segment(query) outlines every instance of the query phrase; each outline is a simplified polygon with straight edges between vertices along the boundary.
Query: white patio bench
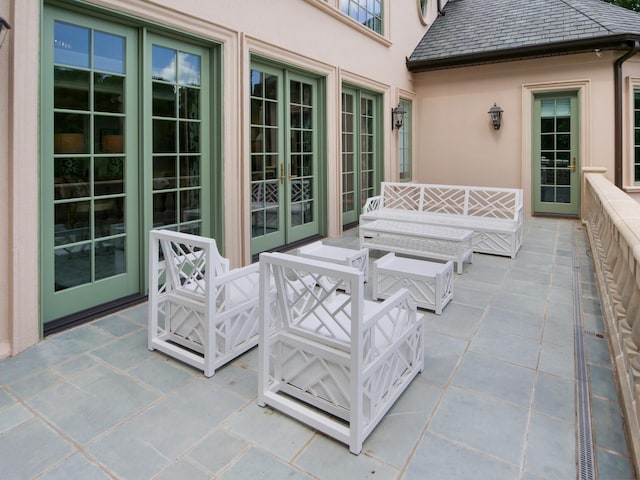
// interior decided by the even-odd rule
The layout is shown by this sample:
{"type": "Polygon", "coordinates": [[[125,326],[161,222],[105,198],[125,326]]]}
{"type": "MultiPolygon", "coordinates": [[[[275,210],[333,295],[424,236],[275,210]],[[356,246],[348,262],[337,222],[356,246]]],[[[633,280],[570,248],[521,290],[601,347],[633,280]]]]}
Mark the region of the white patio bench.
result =
{"type": "Polygon", "coordinates": [[[406,289],[400,290],[381,303],[364,300],[364,273],[356,268],[280,253],[262,253],[260,257],[260,321],[258,405],[268,405],[348,445],[352,453],[359,454],[364,441],[423,367],[423,316],[417,312],[415,303],[406,289]],[[269,291],[273,283],[276,287],[277,316],[271,307],[269,291]]]}
{"type": "Polygon", "coordinates": [[[360,218],[360,225],[377,220],[386,220],[437,225],[445,227],[466,229],[474,231],[473,248],[475,252],[515,257],[522,243],[523,235],[523,194],[521,189],[514,189],[487,187],[443,185],[408,183],[382,182],[380,195],[367,200],[360,218]]]}
{"type": "Polygon", "coordinates": [[[149,350],[156,350],[202,370],[207,377],[212,376],[218,368],[256,345],[258,340],[258,309],[259,267],[257,263],[241,268],[229,269],[229,260],[220,256],[214,239],[165,230],[152,230],[150,234],[148,345],[149,350]]]}

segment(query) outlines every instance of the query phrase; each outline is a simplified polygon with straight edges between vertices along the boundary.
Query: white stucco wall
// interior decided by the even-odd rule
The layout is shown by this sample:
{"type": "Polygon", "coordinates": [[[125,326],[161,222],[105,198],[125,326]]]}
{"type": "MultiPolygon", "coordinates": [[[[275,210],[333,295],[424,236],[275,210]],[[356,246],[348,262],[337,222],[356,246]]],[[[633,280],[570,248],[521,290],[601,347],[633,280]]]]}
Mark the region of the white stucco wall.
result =
{"type": "MultiPolygon", "coordinates": [[[[0,50],[0,113],[0,137],[0,225],[6,226],[0,230],[0,252],[8,252],[10,247],[9,230],[8,226],[10,217],[9,210],[9,180],[8,157],[9,153],[8,142],[8,121],[9,115],[3,114],[8,111],[8,105],[9,101],[8,94],[10,38],[8,36],[0,50]]],[[[9,306],[10,275],[0,275],[0,358],[10,355],[10,326],[8,320],[10,311],[9,306]]],[[[0,15],[11,24],[11,6],[9,0],[0,0],[0,15]]],[[[9,256],[5,254],[0,256],[0,271],[7,273],[9,256]]]]}
{"type": "MultiPolygon", "coordinates": [[[[405,67],[405,60],[427,29],[427,22],[421,21],[416,0],[386,2],[387,28],[384,38],[375,38],[335,9],[327,9],[323,0],[218,0],[211,2],[196,0],[89,0],[88,2],[219,42],[223,45],[223,93],[225,217],[225,254],[236,266],[250,261],[250,238],[248,206],[243,204],[248,186],[248,104],[248,74],[250,54],[257,53],[321,74],[326,77],[328,185],[328,235],[341,234],[339,194],[340,182],[340,98],[342,82],[349,82],[380,93],[383,99],[383,124],[385,177],[393,179],[397,172],[397,147],[395,134],[390,127],[390,110],[398,104],[399,97],[415,98],[412,79],[405,67]]],[[[39,186],[38,181],[40,10],[42,0],[0,0],[0,12],[14,27],[0,54],[0,109],[8,114],[0,116],[0,186],[5,201],[0,202],[0,220],[8,227],[0,232],[0,240],[6,254],[0,256],[0,268],[7,273],[0,280],[0,357],[17,353],[38,340],[40,331],[39,274],[39,186]]],[[[435,2],[430,2],[429,23],[436,14],[435,2]]]]}

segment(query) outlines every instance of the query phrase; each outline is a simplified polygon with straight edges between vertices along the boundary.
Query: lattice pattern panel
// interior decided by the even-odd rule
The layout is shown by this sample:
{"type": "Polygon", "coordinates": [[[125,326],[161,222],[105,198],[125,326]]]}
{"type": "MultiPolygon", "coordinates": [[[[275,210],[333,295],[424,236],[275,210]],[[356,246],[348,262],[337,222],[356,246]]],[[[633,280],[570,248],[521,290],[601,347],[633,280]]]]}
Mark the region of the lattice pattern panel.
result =
{"type": "Polygon", "coordinates": [[[467,214],[471,216],[507,219],[514,219],[519,208],[517,195],[513,192],[490,191],[484,190],[469,190],[467,214]]]}
{"type": "Polygon", "coordinates": [[[159,308],[160,318],[158,322],[158,335],[170,334],[173,341],[196,351],[202,353],[202,347],[205,343],[205,325],[204,312],[193,308],[178,302],[173,301],[169,298],[164,301],[159,303],[159,308]]]}
{"type": "Polygon", "coordinates": [[[485,253],[503,255],[511,255],[515,240],[516,241],[514,233],[481,232],[474,235],[474,251],[485,253]]]}
{"type": "Polygon", "coordinates": [[[379,362],[365,382],[363,389],[363,405],[365,418],[373,418],[388,404],[396,390],[405,388],[402,379],[415,371],[422,355],[422,329],[420,328],[407,338],[403,345],[395,349],[390,357],[384,362],[379,362]]]}
{"type": "Polygon", "coordinates": [[[334,409],[343,410],[342,418],[346,418],[351,407],[350,392],[351,373],[347,365],[330,360],[325,357],[301,348],[297,348],[287,343],[282,342],[274,346],[278,351],[279,359],[278,366],[279,380],[298,389],[306,396],[312,397],[306,401],[332,407],[332,413],[337,414],[334,409]]]}
{"type": "Polygon", "coordinates": [[[384,274],[378,273],[378,291],[386,293],[395,292],[403,288],[407,288],[411,293],[414,300],[420,305],[428,305],[435,308],[437,291],[435,277],[419,279],[408,278],[402,273],[395,273],[385,272],[384,274]]]}
{"type": "Polygon", "coordinates": [[[418,187],[407,185],[385,184],[383,193],[384,197],[383,204],[384,208],[389,208],[401,210],[418,211],[420,210],[421,200],[421,189],[418,187]]]}
{"type": "Polygon", "coordinates": [[[350,286],[342,279],[331,278],[325,275],[278,266],[273,266],[274,275],[277,283],[281,285],[286,294],[279,298],[283,315],[288,323],[288,327],[327,340],[332,340],[341,344],[343,348],[348,348],[350,340],[351,318],[351,295],[336,294],[337,290],[347,290],[350,286]]]}
{"type": "Polygon", "coordinates": [[[442,187],[431,186],[422,189],[423,195],[422,211],[434,213],[441,213],[463,215],[465,211],[465,198],[466,194],[464,189],[454,189],[442,187]]]}
{"type": "Polygon", "coordinates": [[[165,283],[162,290],[166,292],[175,290],[184,291],[196,296],[205,297],[205,269],[207,261],[206,254],[206,250],[187,244],[162,239],[160,243],[162,254],[165,260],[164,265],[165,283]]]}
{"type": "Polygon", "coordinates": [[[258,334],[259,328],[258,304],[256,303],[253,307],[239,311],[234,315],[229,317],[223,321],[215,323],[216,335],[216,349],[219,354],[228,354],[248,343],[253,342],[258,334]]]}
{"type": "Polygon", "coordinates": [[[396,307],[379,316],[374,324],[363,332],[364,356],[364,367],[367,368],[371,365],[403,334],[410,329],[415,318],[415,312],[412,313],[408,298],[396,307]]]}

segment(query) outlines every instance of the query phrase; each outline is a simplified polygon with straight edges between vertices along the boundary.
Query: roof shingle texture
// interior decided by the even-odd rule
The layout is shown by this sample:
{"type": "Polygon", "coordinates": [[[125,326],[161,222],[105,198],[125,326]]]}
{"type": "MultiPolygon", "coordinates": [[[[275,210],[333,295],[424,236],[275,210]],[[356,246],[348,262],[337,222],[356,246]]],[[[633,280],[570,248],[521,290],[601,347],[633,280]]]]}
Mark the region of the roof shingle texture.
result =
{"type": "Polygon", "coordinates": [[[424,61],[527,47],[627,34],[640,35],[640,14],[599,0],[450,0],[444,8],[446,15],[438,18],[424,36],[409,58],[409,62],[424,61]]]}

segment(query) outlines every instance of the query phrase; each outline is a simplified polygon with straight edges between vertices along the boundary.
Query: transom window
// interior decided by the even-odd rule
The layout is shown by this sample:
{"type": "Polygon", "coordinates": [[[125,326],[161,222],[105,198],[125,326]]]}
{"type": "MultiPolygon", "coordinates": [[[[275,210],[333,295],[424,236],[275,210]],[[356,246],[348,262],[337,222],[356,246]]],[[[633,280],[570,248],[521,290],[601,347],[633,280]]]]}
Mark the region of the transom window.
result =
{"type": "Polygon", "coordinates": [[[379,34],[383,34],[383,22],[382,15],[383,9],[382,0],[340,0],[340,7],[341,11],[350,17],[379,34]]]}

